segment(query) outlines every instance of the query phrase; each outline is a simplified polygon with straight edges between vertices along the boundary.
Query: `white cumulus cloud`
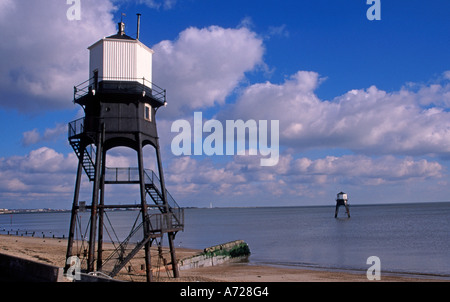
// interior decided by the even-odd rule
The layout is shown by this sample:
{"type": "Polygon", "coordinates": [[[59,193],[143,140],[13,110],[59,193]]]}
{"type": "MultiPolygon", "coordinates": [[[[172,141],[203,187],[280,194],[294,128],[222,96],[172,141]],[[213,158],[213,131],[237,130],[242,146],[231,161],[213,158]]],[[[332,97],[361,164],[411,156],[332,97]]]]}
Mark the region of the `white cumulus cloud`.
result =
{"type": "Polygon", "coordinates": [[[330,101],[321,100],[314,92],[322,80],[316,72],[299,71],[281,84],[274,84],[269,82],[254,84],[246,88],[234,106],[230,107],[229,111],[221,112],[218,116],[237,119],[280,120],[280,141],[282,145],[294,148],[298,151],[313,149],[339,148],[365,154],[428,155],[431,154],[444,155],[450,151],[450,115],[447,103],[450,92],[450,82],[425,86],[415,90],[405,88],[392,92],[383,91],[374,86],[364,89],[355,89],[330,101]]]}
{"type": "Polygon", "coordinates": [[[44,110],[51,108],[55,109],[68,108],[71,104],[73,86],[88,79],[88,52],[86,48],[105,35],[109,35],[115,32],[115,25],[112,14],[114,7],[109,0],[81,0],[81,20],[70,21],[67,17],[67,10],[71,7],[64,1],[54,1],[50,0],[38,1],[32,0],[10,1],[1,0],[0,5],[0,25],[3,29],[0,33],[1,42],[0,47],[0,55],[3,59],[0,68],[0,88],[4,94],[1,99],[0,106],[18,109],[25,112],[44,110]]]}
{"type": "Polygon", "coordinates": [[[194,109],[206,108],[219,104],[224,104],[226,99],[244,78],[245,73],[252,70],[261,63],[264,49],[262,40],[253,32],[246,28],[233,29],[216,26],[212,26],[205,28],[189,28],[181,32],[175,41],[164,40],[153,47],[155,51],[153,72],[155,83],[167,89],[167,93],[169,105],[164,111],[164,115],[180,116],[187,109],[189,113],[194,109]]]}
{"type": "Polygon", "coordinates": [[[77,161],[75,154],[65,155],[47,147],[43,147],[38,149],[33,150],[24,156],[13,156],[5,158],[0,158],[0,197],[3,207],[16,208],[20,208],[23,203],[27,208],[40,207],[44,204],[48,204],[53,203],[54,208],[68,208],[73,191],[77,161]]]}
{"type": "Polygon", "coordinates": [[[41,142],[46,142],[60,138],[61,135],[67,133],[67,126],[64,124],[58,124],[53,128],[49,128],[45,129],[44,133],[42,134],[39,133],[38,129],[34,129],[23,133],[22,142],[23,146],[27,146],[41,142]]]}

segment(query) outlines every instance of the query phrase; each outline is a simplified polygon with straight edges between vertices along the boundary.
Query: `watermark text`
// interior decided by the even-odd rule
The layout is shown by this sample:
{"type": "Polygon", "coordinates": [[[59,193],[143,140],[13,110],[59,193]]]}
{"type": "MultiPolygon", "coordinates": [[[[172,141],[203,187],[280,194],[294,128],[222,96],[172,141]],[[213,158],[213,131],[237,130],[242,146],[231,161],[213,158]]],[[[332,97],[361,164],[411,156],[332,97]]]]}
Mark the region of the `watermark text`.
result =
{"type": "Polygon", "coordinates": [[[68,9],[66,13],[67,19],[70,21],[77,21],[81,20],[81,0],[67,0],[67,5],[71,5],[68,9]]]}
{"type": "Polygon", "coordinates": [[[277,164],[279,160],[279,120],[272,120],[270,123],[270,131],[268,129],[268,120],[262,120],[258,121],[252,120],[245,121],[241,120],[226,120],[225,127],[220,121],[213,119],[203,123],[202,112],[194,112],[193,130],[189,121],[180,119],[173,122],[171,128],[171,132],[179,133],[173,139],[171,145],[172,152],[175,156],[188,155],[248,155],[252,156],[261,155],[260,166],[273,166],[277,164]],[[203,139],[203,133],[210,133],[210,134],[203,139]],[[270,145],[268,139],[269,132],[270,132],[270,145]],[[248,140],[248,149],[246,149],[246,143],[248,140]]]}
{"type": "Polygon", "coordinates": [[[381,280],[381,261],[379,257],[375,256],[372,256],[368,257],[366,264],[371,265],[367,271],[367,279],[372,281],[375,280],[381,280]]]}
{"type": "Polygon", "coordinates": [[[371,5],[371,7],[369,7],[366,13],[367,19],[370,21],[377,20],[381,20],[381,0],[367,0],[367,5],[371,5]]]}
{"type": "Polygon", "coordinates": [[[81,273],[80,275],[81,269],[81,263],[79,257],[75,256],[70,256],[72,257],[67,258],[66,264],[69,265],[68,269],[64,275],[67,279],[72,280],[77,280],[77,281],[81,280],[81,273]]]}

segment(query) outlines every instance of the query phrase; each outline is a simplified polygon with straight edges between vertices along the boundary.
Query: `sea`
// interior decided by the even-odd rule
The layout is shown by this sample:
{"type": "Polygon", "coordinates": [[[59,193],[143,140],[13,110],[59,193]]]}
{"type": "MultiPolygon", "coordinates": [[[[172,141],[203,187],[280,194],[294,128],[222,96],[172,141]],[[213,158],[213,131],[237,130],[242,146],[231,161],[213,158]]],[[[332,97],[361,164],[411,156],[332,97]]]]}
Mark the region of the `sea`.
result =
{"type": "MultiPolygon", "coordinates": [[[[262,264],[283,267],[356,272],[365,273],[373,264],[368,258],[374,256],[379,257],[381,274],[409,275],[450,280],[450,202],[431,203],[390,204],[376,205],[350,205],[351,219],[346,216],[344,207],[340,208],[338,218],[334,218],[335,206],[227,208],[185,208],[185,230],[176,234],[175,243],[177,247],[199,249],[236,240],[243,240],[248,243],[251,252],[248,265],[262,264]]],[[[0,234],[67,238],[70,216],[70,212],[56,212],[54,213],[22,213],[0,215],[0,234]]],[[[113,225],[116,238],[125,238],[129,231],[129,222],[136,220],[139,215],[138,211],[116,211],[108,213],[108,221],[113,225]]],[[[79,213],[87,219],[90,213],[79,213]]]]}

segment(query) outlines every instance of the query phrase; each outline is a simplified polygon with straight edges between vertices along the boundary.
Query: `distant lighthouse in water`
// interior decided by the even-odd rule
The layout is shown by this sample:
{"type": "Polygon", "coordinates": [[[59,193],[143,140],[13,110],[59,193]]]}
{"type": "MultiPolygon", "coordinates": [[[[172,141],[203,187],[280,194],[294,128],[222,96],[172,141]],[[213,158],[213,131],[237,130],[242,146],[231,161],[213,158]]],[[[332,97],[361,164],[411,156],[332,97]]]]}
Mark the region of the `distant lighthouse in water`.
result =
{"type": "Polygon", "coordinates": [[[348,197],[346,193],[342,192],[341,192],[337,194],[336,202],[335,217],[336,219],[338,214],[339,208],[341,206],[345,206],[346,212],[349,219],[350,217],[350,215],[348,201],[348,197]]]}

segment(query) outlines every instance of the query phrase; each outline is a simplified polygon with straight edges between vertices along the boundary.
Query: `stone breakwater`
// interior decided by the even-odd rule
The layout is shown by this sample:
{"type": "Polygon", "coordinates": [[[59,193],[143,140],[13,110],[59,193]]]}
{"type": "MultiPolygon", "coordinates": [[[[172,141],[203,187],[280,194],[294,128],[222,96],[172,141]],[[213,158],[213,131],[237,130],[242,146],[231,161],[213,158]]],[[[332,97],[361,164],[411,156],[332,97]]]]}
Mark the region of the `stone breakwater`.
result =
{"type": "Polygon", "coordinates": [[[242,240],[238,240],[230,242],[210,247],[204,249],[202,253],[187,258],[181,259],[178,263],[180,270],[185,270],[195,268],[211,266],[215,266],[226,263],[239,262],[247,260],[250,254],[250,250],[247,244],[242,240]]]}

